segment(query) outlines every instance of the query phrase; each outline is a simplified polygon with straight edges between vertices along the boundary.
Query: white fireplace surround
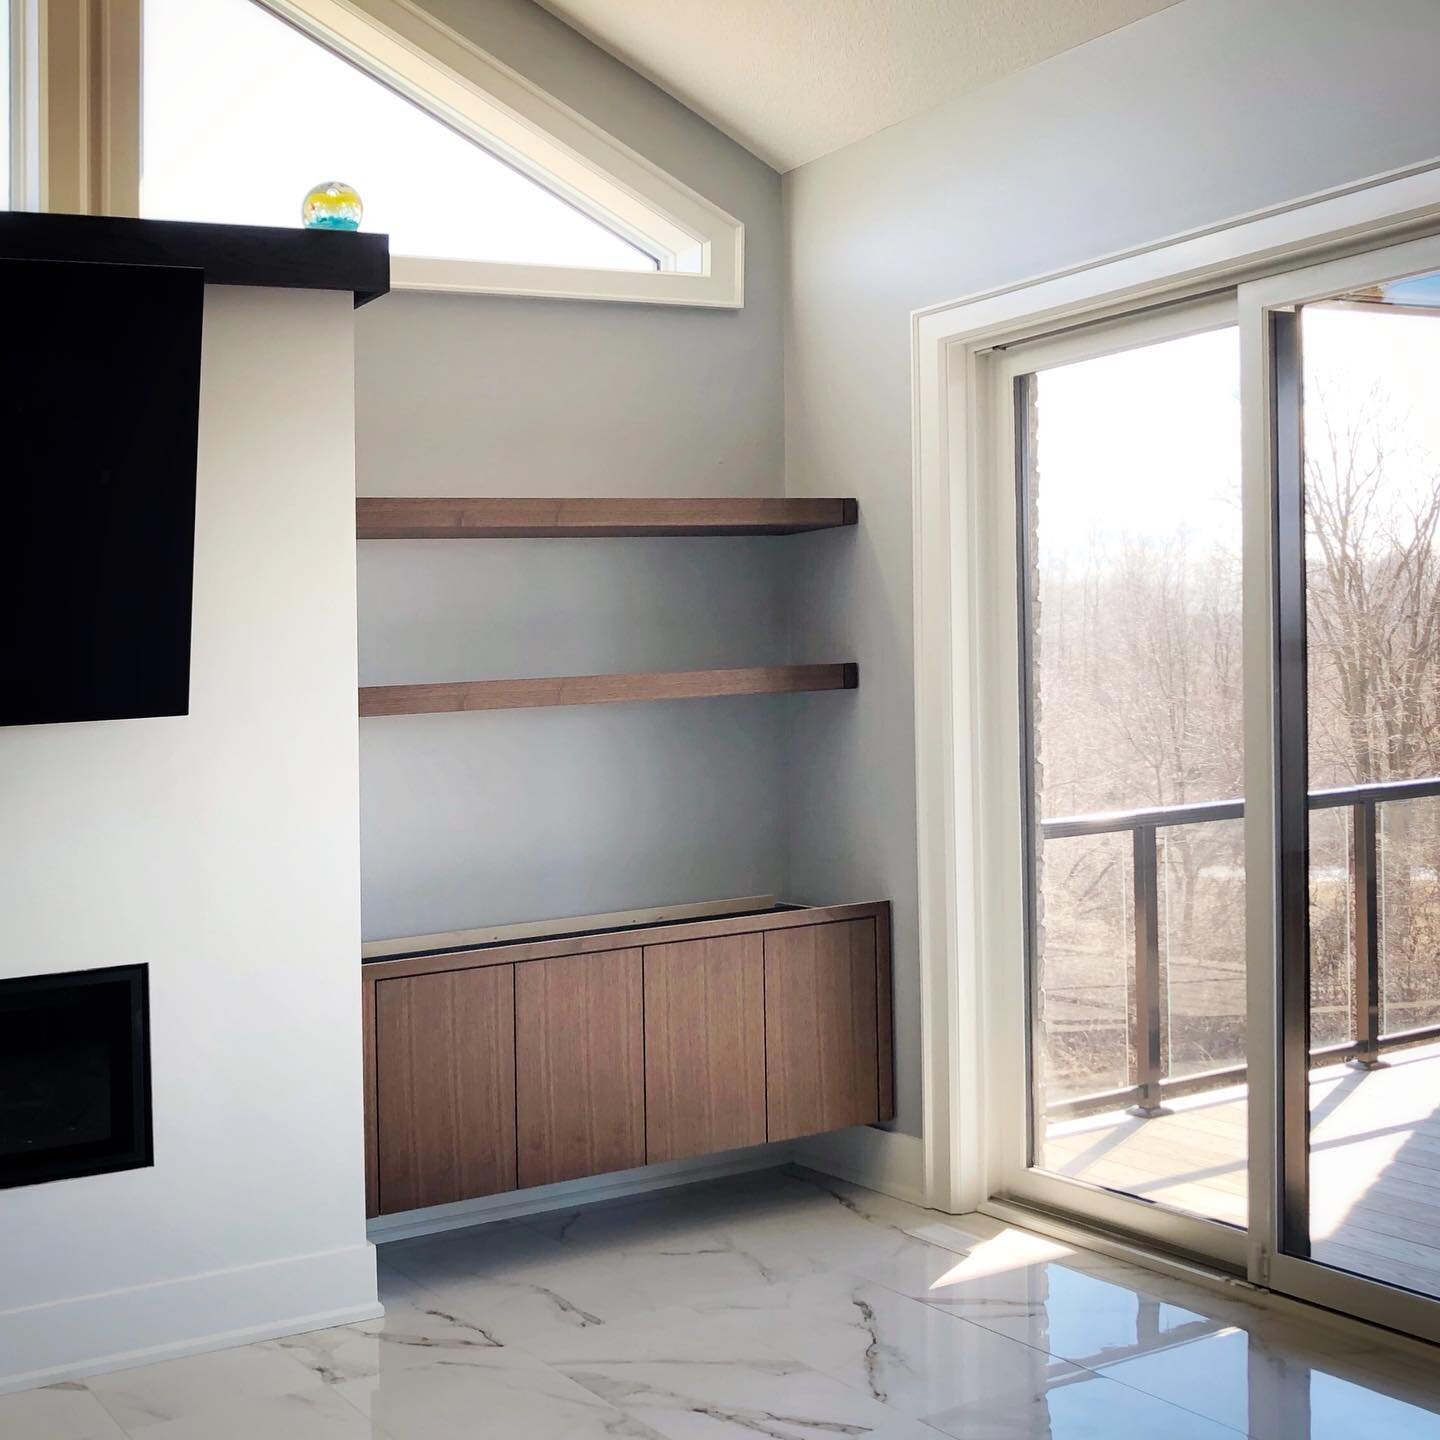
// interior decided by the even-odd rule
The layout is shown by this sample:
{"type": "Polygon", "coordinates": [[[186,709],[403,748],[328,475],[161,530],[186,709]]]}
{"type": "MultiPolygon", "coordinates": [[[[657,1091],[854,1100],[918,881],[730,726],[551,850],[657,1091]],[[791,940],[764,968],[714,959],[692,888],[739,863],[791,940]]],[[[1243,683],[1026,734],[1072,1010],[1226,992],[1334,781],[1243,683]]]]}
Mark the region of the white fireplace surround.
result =
{"type": "Polygon", "coordinates": [[[377,1316],[374,1253],[364,1234],[358,949],[359,943],[352,296],[346,292],[207,287],[199,446],[191,711],[188,717],[0,729],[0,976],[149,962],[155,1166],[0,1192],[0,1392],[207,1347],[377,1316]]]}

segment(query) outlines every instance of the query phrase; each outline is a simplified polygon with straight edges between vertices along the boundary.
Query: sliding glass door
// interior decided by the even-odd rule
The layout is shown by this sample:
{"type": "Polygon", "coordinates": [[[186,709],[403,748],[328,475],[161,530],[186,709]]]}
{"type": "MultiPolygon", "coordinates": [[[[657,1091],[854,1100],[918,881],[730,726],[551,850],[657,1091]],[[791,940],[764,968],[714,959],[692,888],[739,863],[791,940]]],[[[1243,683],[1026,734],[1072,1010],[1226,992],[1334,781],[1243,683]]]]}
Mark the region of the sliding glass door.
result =
{"type": "Polygon", "coordinates": [[[1218,297],[996,350],[988,360],[993,489],[976,500],[995,548],[978,559],[994,685],[990,722],[1015,741],[980,782],[1000,858],[984,857],[997,910],[989,998],[996,1024],[991,1191],[1188,1251],[1276,1289],[1440,1338],[1440,484],[1440,239],[1429,239],[1252,281],[1218,297]]]}
{"type": "MultiPolygon", "coordinates": [[[[1265,637],[1276,659],[1273,712],[1252,705],[1253,734],[1268,726],[1272,742],[1250,778],[1273,798],[1272,824],[1257,826],[1255,855],[1273,855],[1275,1015],[1259,1032],[1256,1063],[1275,1075],[1275,1102],[1261,1113],[1274,1218],[1266,1273],[1278,1287],[1422,1333],[1440,1333],[1433,1297],[1440,1297],[1440,413],[1434,403],[1440,363],[1440,246],[1424,241],[1267,279],[1239,292],[1249,337],[1250,393],[1267,396],[1250,461],[1271,497],[1272,599],[1265,637]]],[[[1256,934],[1256,965],[1269,960],[1256,934]]]]}
{"type": "Polygon", "coordinates": [[[1010,415],[997,417],[1014,495],[1022,830],[1023,962],[1008,1009],[1025,1024],[1023,1143],[1005,1167],[1007,1194],[1082,1209],[1109,1223],[1157,1231],[1170,1242],[1241,1265],[1248,1210],[1243,814],[1240,348],[1232,301],[1188,307],[1057,340],[1015,347],[997,363],[996,388],[1010,415]]]}

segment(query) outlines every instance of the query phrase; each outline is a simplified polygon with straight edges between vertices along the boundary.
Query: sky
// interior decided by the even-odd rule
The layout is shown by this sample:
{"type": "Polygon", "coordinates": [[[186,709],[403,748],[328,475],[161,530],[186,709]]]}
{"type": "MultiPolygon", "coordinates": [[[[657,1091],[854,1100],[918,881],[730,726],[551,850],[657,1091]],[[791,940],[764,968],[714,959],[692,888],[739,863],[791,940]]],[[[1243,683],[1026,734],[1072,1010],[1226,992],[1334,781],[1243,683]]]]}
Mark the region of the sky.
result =
{"type": "MultiPolygon", "coordinates": [[[[1187,534],[1194,554],[1218,547],[1237,557],[1240,552],[1240,419],[1238,331],[1231,327],[1039,372],[1038,391],[1039,533],[1042,563],[1082,562],[1094,547],[1112,545],[1124,537],[1155,544],[1187,534]]],[[[1440,372],[1440,313],[1426,315],[1320,306],[1303,310],[1307,440],[1318,447],[1328,412],[1346,426],[1381,393],[1387,451],[1386,480],[1392,499],[1402,506],[1418,490],[1427,492],[1440,467],[1440,407],[1434,403],[1440,372]]]]}
{"type": "Polygon", "coordinates": [[[317,183],[338,179],[357,188],[366,207],[362,228],[390,234],[393,254],[653,271],[651,258],[250,0],[145,0],[141,211],[149,217],[287,226],[299,225],[303,197],[317,183]]]}
{"type": "Polygon", "coordinates": [[[1078,564],[1095,545],[1108,546],[1126,537],[1156,543],[1187,531],[1201,547],[1221,546],[1238,555],[1240,546],[1239,366],[1238,331],[1231,327],[1041,371],[1037,382],[1039,539],[1042,567],[1065,559],[1078,564]]]}

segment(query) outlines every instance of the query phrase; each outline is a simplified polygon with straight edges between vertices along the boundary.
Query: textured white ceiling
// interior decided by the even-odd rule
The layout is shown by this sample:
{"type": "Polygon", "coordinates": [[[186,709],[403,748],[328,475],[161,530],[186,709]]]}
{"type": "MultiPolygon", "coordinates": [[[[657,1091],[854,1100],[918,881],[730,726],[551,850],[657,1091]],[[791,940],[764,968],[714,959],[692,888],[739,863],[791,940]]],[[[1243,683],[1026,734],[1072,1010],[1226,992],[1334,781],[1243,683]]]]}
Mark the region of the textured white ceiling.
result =
{"type": "Polygon", "coordinates": [[[539,0],[553,13],[706,118],[779,170],[788,170],[950,99],[1165,8],[1177,0],[539,0]]]}

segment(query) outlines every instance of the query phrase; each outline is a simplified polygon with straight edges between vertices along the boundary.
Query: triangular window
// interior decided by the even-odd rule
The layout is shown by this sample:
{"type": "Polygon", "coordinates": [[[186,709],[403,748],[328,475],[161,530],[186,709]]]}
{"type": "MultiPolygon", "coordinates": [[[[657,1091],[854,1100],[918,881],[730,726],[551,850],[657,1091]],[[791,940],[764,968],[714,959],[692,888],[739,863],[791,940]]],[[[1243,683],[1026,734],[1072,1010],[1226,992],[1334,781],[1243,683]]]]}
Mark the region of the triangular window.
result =
{"type": "Polygon", "coordinates": [[[365,205],[364,229],[388,233],[394,255],[615,271],[656,271],[661,260],[469,138],[252,0],[144,0],[141,214],[150,217],[265,225],[296,226],[304,195],[316,183],[338,179],[357,188],[365,205]]]}

